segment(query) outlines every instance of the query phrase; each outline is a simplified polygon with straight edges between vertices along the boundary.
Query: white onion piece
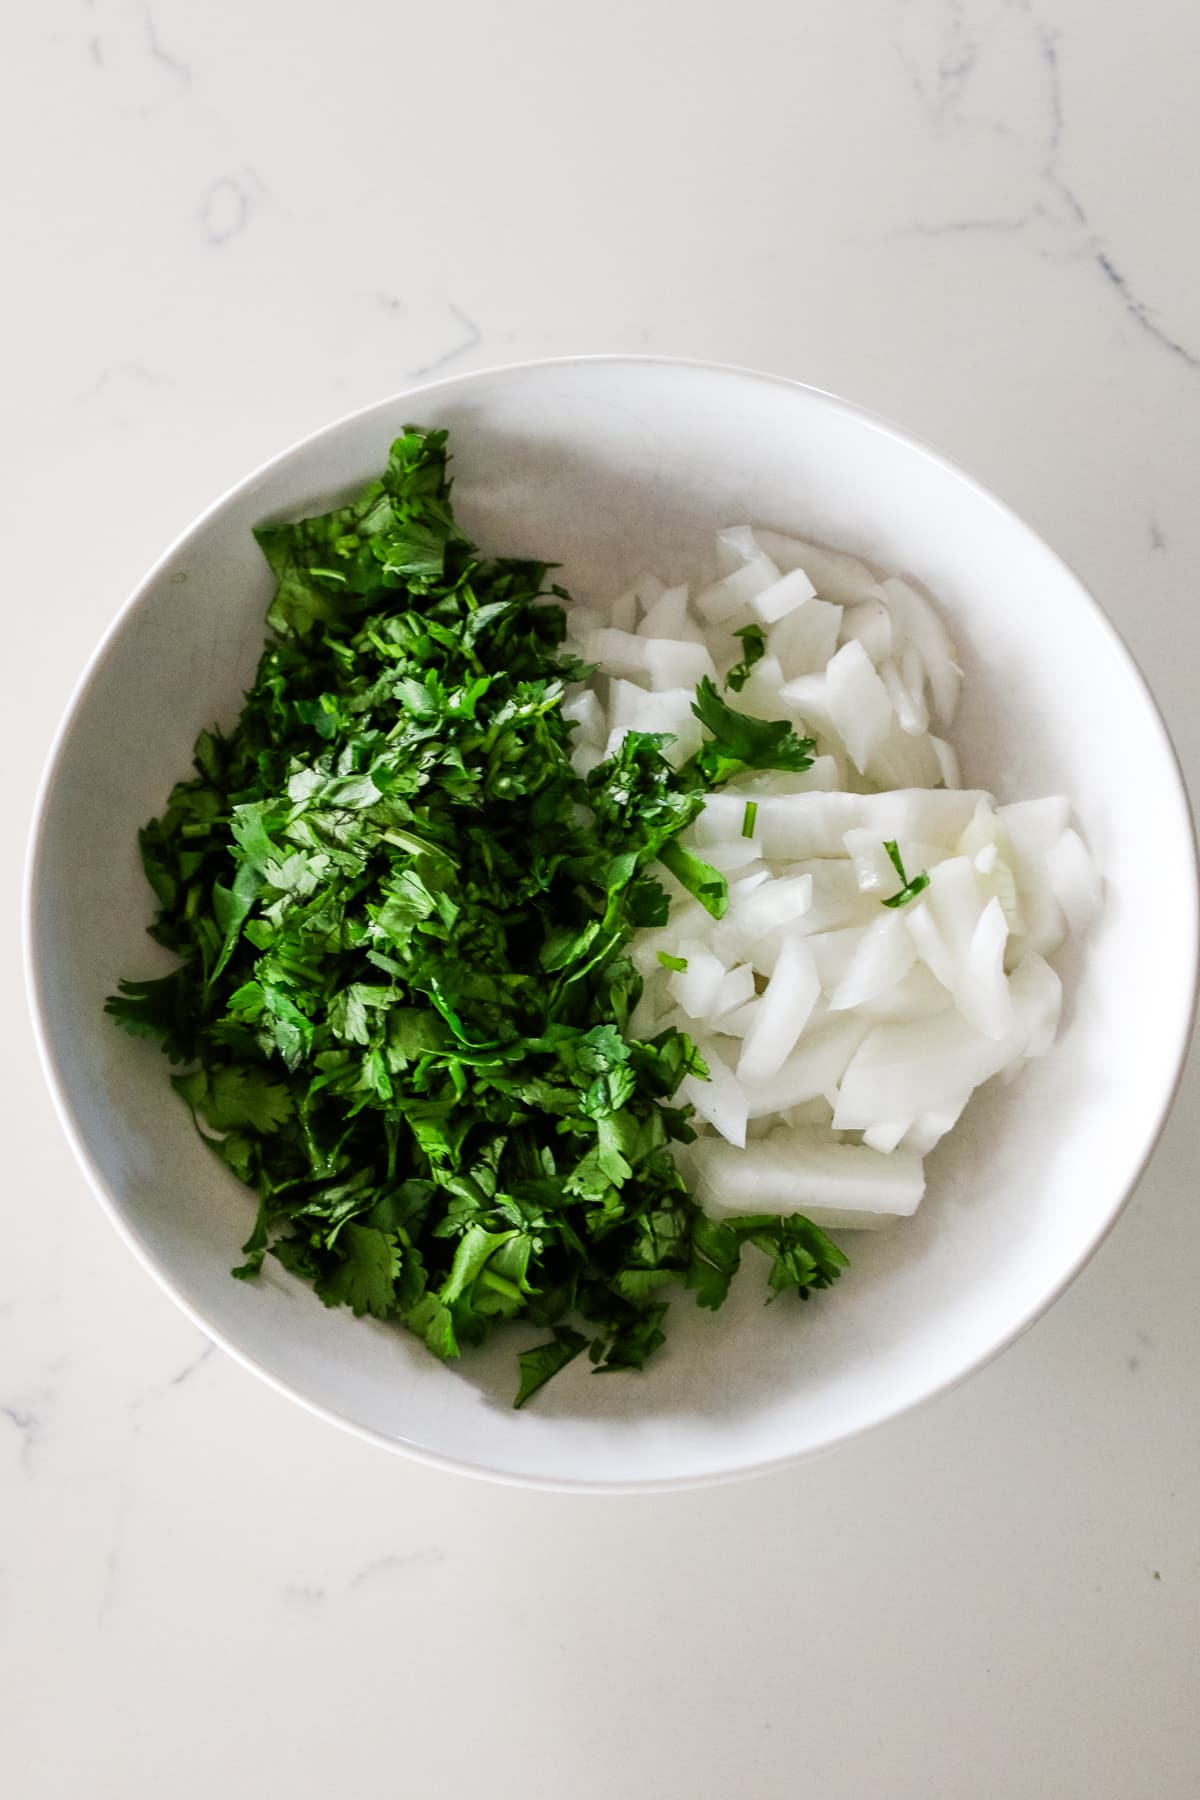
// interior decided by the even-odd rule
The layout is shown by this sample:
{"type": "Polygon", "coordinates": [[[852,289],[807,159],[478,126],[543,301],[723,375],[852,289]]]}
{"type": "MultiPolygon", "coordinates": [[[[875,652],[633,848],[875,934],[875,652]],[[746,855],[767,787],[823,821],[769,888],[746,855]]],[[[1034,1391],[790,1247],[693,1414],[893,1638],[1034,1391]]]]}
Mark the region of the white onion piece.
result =
{"type": "Polygon", "coordinates": [[[979,790],[918,789],[903,789],[863,797],[863,817],[853,822],[877,832],[883,840],[914,841],[954,849],[979,800],[985,797],[979,790]]]}
{"type": "Polygon", "coordinates": [[[987,1037],[1001,1040],[1013,1024],[1013,1005],[1004,967],[1008,928],[999,900],[992,898],[985,906],[979,918],[960,968],[955,986],[955,1003],[964,1017],[987,1037]]]}
{"type": "Polygon", "coordinates": [[[671,734],[675,741],[663,753],[677,767],[699,749],[703,738],[702,729],[692,710],[694,691],[685,687],[649,692],[633,683],[617,678],[609,683],[609,720],[612,730],[663,733],[671,734]]]}
{"type": "Polygon", "coordinates": [[[960,836],[957,848],[964,855],[974,857],[979,850],[989,846],[1000,848],[1004,854],[1011,855],[1011,845],[1007,833],[1002,826],[989,797],[980,799],[970,820],[960,836]]]}
{"type": "MultiPolygon", "coordinates": [[[[883,840],[875,833],[864,828],[853,828],[844,834],[845,849],[851,861],[860,890],[884,896],[896,890],[899,884],[896,871],[885,849],[883,840]]],[[[906,850],[901,850],[905,868],[910,866],[906,850]]]]}
{"type": "Polygon", "coordinates": [[[755,1143],[738,1155],[716,1139],[706,1138],[691,1146],[690,1162],[700,1203],[712,1217],[722,1218],[764,1212],[781,1214],[801,1213],[815,1223],[843,1229],[866,1228],[914,1213],[924,1193],[924,1176],[919,1158],[900,1150],[887,1158],[864,1146],[831,1142],[811,1130],[799,1129],[755,1143]]]}
{"type": "Polygon", "coordinates": [[[1078,834],[1072,829],[1067,829],[1045,855],[1053,893],[1061,906],[1071,933],[1084,933],[1100,911],[1101,887],[1098,872],[1091,856],[1078,834]]]}
{"type": "Polygon", "coordinates": [[[852,1014],[834,1016],[813,1024],[773,1078],[757,1085],[747,1096],[750,1117],[761,1117],[821,1098],[832,1101],[849,1062],[865,1036],[870,1023],[852,1014]]]}
{"type": "MultiPolygon", "coordinates": [[[[884,840],[869,829],[854,829],[845,833],[845,846],[861,890],[886,898],[898,892],[900,885],[899,877],[884,846],[884,840]]],[[[901,838],[898,848],[902,864],[911,875],[923,870],[927,871],[946,859],[948,852],[945,846],[901,838]]]]}
{"type": "Polygon", "coordinates": [[[936,735],[930,734],[929,740],[935,754],[943,786],[948,789],[957,789],[961,787],[961,769],[958,755],[950,744],[936,735]]]}
{"type": "Polygon", "coordinates": [[[692,691],[684,687],[652,693],[639,684],[618,676],[609,680],[608,693],[608,729],[651,729],[644,721],[651,719],[675,721],[683,715],[681,709],[686,706],[687,715],[691,716],[692,691]]]}
{"type": "Polygon", "coordinates": [[[822,989],[826,994],[832,994],[844,978],[869,927],[853,924],[807,935],[807,942],[814,959],[822,989]]]}
{"type": "Polygon", "coordinates": [[[809,876],[813,882],[811,903],[799,925],[805,933],[828,931],[851,925],[869,925],[878,918],[880,910],[877,896],[862,894],[853,867],[846,858],[838,859],[810,859],[787,866],[788,877],[809,876]]]}
{"type": "Polygon", "coordinates": [[[938,981],[923,962],[917,961],[904,977],[893,986],[862,1002],[856,1010],[854,1015],[869,1021],[901,1021],[930,1016],[948,1010],[953,1004],[953,998],[945,986],[938,981]]]}
{"type": "Polygon", "coordinates": [[[940,779],[940,765],[928,735],[914,736],[903,731],[894,714],[892,726],[869,758],[866,774],[874,783],[893,789],[934,788],[940,779]]]}
{"type": "Polygon", "coordinates": [[[772,879],[771,871],[765,867],[760,869],[753,869],[741,875],[729,888],[729,898],[731,903],[737,903],[740,897],[751,894],[772,879]]]}
{"type": "Polygon", "coordinates": [[[1048,956],[1062,944],[1067,934],[1067,920],[1053,888],[1049,865],[1045,855],[1030,857],[1017,855],[1013,871],[1016,879],[1022,924],[1022,929],[1016,945],[1022,953],[1032,951],[1048,956]]]}
{"type": "Polygon", "coordinates": [[[606,748],[587,739],[576,741],[570,753],[569,760],[574,771],[581,779],[586,778],[606,757],[606,748]]]}
{"type": "Polygon", "coordinates": [[[865,563],[852,555],[758,527],[755,534],[761,549],[785,572],[802,567],[823,600],[845,605],[852,605],[879,595],[879,582],[865,563]]]}
{"type": "Polygon", "coordinates": [[[849,968],[829,1000],[830,1011],[843,1011],[869,1001],[897,983],[908,973],[916,958],[916,950],[902,918],[892,911],[877,919],[866,930],[849,968]]]}
{"type": "Polygon", "coordinates": [[[587,661],[596,663],[603,673],[611,677],[634,677],[645,676],[647,667],[646,660],[647,640],[631,632],[606,626],[585,634],[582,640],[583,653],[587,661]]]}
{"type": "Polygon", "coordinates": [[[711,1015],[712,1021],[722,1027],[729,1016],[742,1012],[755,1000],[756,990],[754,970],[749,964],[742,964],[726,972],[718,991],[711,1015]]]}
{"type": "Polygon", "coordinates": [[[706,847],[703,858],[720,871],[728,875],[748,868],[760,860],[762,848],[761,843],[755,838],[738,836],[706,847]]]}
{"type": "Polygon", "coordinates": [[[748,1117],[746,1093],[729,1067],[715,1049],[710,1040],[706,1040],[703,1053],[710,1077],[706,1082],[689,1074],[677,1089],[681,1104],[692,1104],[700,1118],[706,1119],[729,1143],[745,1148],[748,1117]]]}
{"type": "MultiPolygon", "coordinates": [[[[764,855],[773,860],[796,860],[807,857],[840,855],[845,831],[863,823],[865,796],[840,792],[779,795],[764,794],[758,799],[754,833],[762,840],[764,855]]],[[[690,831],[700,849],[707,843],[724,841],[740,827],[731,823],[734,813],[739,821],[745,812],[741,795],[717,794],[710,796],[690,831]]]]}
{"type": "Polygon", "coordinates": [[[816,591],[811,581],[801,568],[782,576],[778,581],[751,597],[751,609],[759,622],[767,626],[774,626],[799,607],[816,598],[816,591]]]}
{"type": "Polygon", "coordinates": [[[670,994],[692,1021],[708,1019],[714,1011],[727,972],[725,964],[698,940],[685,939],[679,943],[677,955],[686,961],[686,969],[671,972],[667,984],[670,994]]]}
{"type": "Polygon", "coordinates": [[[754,1019],[757,1006],[757,997],[746,1001],[732,1010],[721,1014],[713,1022],[712,1029],[724,1036],[743,1038],[754,1019]]]}
{"type": "Polygon", "coordinates": [[[904,644],[897,661],[902,681],[914,704],[925,717],[927,729],[929,716],[924,697],[927,683],[927,674],[923,659],[917,646],[910,641],[904,644]]]}
{"type": "Polygon", "coordinates": [[[715,682],[717,675],[716,667],[707,646],[682,640],[660,639],[645,639],[644,665],[652,687],[657,690],[685,687],[694,690],[705,677],[715,682]]]}
{"type": "MultiPolygon", "coordinates": [[[[634,595],[639,615],[643,614],[656,604],[667,590],[667,584],[653,572],[645,571],[632,583],[630,591],[634,595]]],[[[614,619],[613,624],[620,623],[614,619]]]]}
{"type": "Polygon", "coordinates": [[[1023,918],[1020,947],[1046,956],[1058,948],[1067,934],[1067,921],[1053,886],[1047,858],[1051,849],[1068,827],[1069,805],[1062,795],[997,806],[996,817],[1013,848],[1012,864],[1023,918]]]}
{"type": "Polygon", "coordinates": [[[863,1143],[871,1149],[881,1154],[890,1155],[905,1138],[913,1121],[897,1121],[868,1128],[863,1134],[863,1143]]]}
{"type": "Polygon", "coordinates": [[[895,577],[888,577],[881,582],[880,587],[900,634],[915,646],[920,655],[929,683],[935,717],[944,728],[952,723],[957,707],[962,677],[955,649],[941,617],[926,597],[908,583],[895,577]]]}
{"type": "Polygon", "coordinates": [[[825,672],[825,701],[831,719],[857,769],[864,771],[874,750],[881,744],[892,724],[894,716],[887,692],[858,639],[850,639],[831,660],[825,672]]]}
{"type": "Polygon", "coordinates": [[[955,961],[930,910],[922,899],[906,904],[902,910],[905,926],[911,937],[918,956],[934,978],[949,992],[953,991],[955,979],[955,961]]]}
{"type": "Polygon", "coordinates": [[[925,1113],[912,1122],[902,1141],[904,1149],[923,1157],[929,1153],[936,1145],[957,1123],[970,1097],[969,1090],[939,1109],[925,1113]]]}
{"type": "Polygon", "coordinates": [[[1009,835],[1019,857],[1024,858],[1047,852],[1069,825],[1069,803],[1064,796],[1048,796],[1043,798],[1005,804],[996,808],[996,816],[1009,835]]]}
{"type": "Polygon", "coordinates": [[[932,915],[956,968],[965,961],[972,938],[984,908],[985,897],[977,874],[968,856],[957,856],[944,860],[931,871],[929,884],[923,896],[925,906],[932,915]]]}
{"type": "Polygon", "coordinates": [[[813,886],[810,874],[789,878],[767,879],[750,892],[744,887],[731,889],[729,907],[725,917],[713,927],[712,940],[717,951],[730,963],[747,959],[761,970],[762,964],[756,953],[758,945],[771,934],[785,928],[793,928],[812,905],[813,886]]]}
{"type": "Polygon", "coordinates": [[[581,687],[563,702],[562,711],[565,718],[573,722],[578,728],[572,741],[576,746],[583,740],[589,740],[597,745],[602,745],[607,738],[608,726],[598,696],[592,688],[581,687]]]}
{"type": "Polygon", "coordinates": [[[792,938],[784,943],[765,992],[758,999],[753,1019],[746,1033],[737,1069],[737,1078],[745,1084],[762,1082],[777,1074],[805,1028],[820,991],[820,984],[812,955],[803,941],[792,938]]]}
{"type": "Polygon", "coordinates": [[[586,659],[601,666],[610,677],[648,680],[655,689],[694,687],[705,676],[716,680],[716,667],[705,645],[670,639],[651,639],[629,632],[606,627],[588,634],[582,645],[586,659]]]}
{"type": "Polygon", "coordinates": [[[616,598],[608,608],[607,622],[611,627],[630,632],[634,631],[639,611],[638,597],[635,590],[631,588],[616,598]]]}
{"type": "Polygon", "coordinates": [[[607,607],[603,614],[596,609],[575,599],[566,612],[567,635],[570,642],[581,647],[590,633],[611,623],[607,607]]]}
{"type": "Polygon", "coordinates": [[[679,638],[688,622],[688,589],[686,585],[679,585],[664,590],[646,609],[637,628],[637,635],[649,638],[679,638]]]}
{"type": "Polygon", "coordinates": [[[791,713],[800,718],[810,731],[820,737],[835,740],[837,748],[843,748],[829,705],[826,672],[790,678],[780,691],[780,697],[791,713]]]}
{"type": "Polygon", "coordinates": [[[915,688],[911,687],[894,660],[888,657],[877,665],[880,677],[883,682],[901,730],[910,735],[919,736],[928,732],[929,714],[924,700],[923,677],[915,688]]]}
{"type": "Polygon", "coordinates": [[[809,600],[771,627],[768,640],[771,653],[777,657],[788,679],[822,672],[837,648],[844,609],[820,600],[809,600]]]}
{"type": "Polygon", "coordinates": [[[1009,836],[989,802],[981,799],[971,821],[960,837],[959,849],[971,859],[985,894],[998,900],[1003,911],[1010,933],[1020,934],[1026,931],[1026,922],[1012,865],[1015,855],[1009,836]]]}
{"type": "Polygon", "coordinates": [[[1010,978],[1015,1019],[1003,1039],[986,1038],[954,1010],[910,1023],[877,1025],[868,1034],[848,1066],[840,1088],[834,1116],[835,1129],[862,1129],[903,1117],[914,1117],[950,1104],[967,1085],[972,1089],[1028,1053],[1028,1046],[1044,1038],[1047,1016],[1056,1009],[1053,992],[1062,993],[1056,978],[1039,956],[1027,957],[1010,978]]]}
{"type": "Polygon", "coordinates": [[[773,656],[766,656],[752,668],[740,692],[728,698],[736,710],[758,718],[777,719],[787,716],[788,708],[780,703],[780,692],[784,679],[781,667],[773,656]]]}
{"type": "Polygon", "coordinates": [[[857,640],[872,664],[877,665],[892,655],[894,636],[891,614],[881,599],[873,597],[845,608],[840,634],[841,643],[857,640]]]}
{"type": "Polygon", "coordinates": [[[779,571],[769,557],[761,553],[703,589],[695,598],[695,609],[710,626],[718,626],[747,613],[754,597],[780,580],[779,571]]]}

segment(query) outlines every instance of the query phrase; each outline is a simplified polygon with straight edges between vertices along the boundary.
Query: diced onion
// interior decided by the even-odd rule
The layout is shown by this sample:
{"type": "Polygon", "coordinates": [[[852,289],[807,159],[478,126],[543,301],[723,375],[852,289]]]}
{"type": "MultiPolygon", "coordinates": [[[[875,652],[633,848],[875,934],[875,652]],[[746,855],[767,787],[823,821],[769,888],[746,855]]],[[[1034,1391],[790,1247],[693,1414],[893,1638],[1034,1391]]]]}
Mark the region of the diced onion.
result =
{"type": "Polygon", "coordinates": [[[697,592],[644,575],[605,612],[576,606],[569,617],[570,643],[599,673],[564,701],[574,769],[586,775],[633,730],[667,738],[665,753],[677,767],[699,751],[706,735],[694,710],[697,684],[743,664],[742,687],[725,691],[732,709],[817,739],[810,767],[786,772],[748,768],[708,795],[682,842],[726,879],[726,905],[718,920],[661,864],[653,872],[671,900],[667,923],[636,933],[628,951],[643,985],[627,1034],[651,1037],[674,1026],[694,1039],[710,1078],[685,1077],[674,1103],[693,1108],[697,1140],[677,1153],[700,1201],[714,1216],[792,1210],[841,1229],[874,1227],[911,1214],[925,1189],[921,1160],[955,1124],[975,1087],[1048,1052],[1061,1014],[1061,983],[1044,956],[1094,920],[1102,897],[1099,875],[1060,795],[996,806],[989,794],[963,788],[954,746],[929,729],[951,724],[962,680],[955,647],[936,606],[911,582],[876,574],[861,559],[770,531],[735,525],[716,537],[715,578],[697,592]]]}

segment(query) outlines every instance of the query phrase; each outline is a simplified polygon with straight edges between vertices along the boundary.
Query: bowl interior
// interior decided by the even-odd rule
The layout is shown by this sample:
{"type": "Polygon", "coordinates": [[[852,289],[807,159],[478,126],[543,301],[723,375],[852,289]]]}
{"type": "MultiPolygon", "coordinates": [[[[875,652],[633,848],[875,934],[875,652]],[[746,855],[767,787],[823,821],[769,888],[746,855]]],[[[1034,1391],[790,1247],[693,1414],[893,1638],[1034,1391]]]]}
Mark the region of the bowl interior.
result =
{"type": "Polygon", "coordinates": [[[211,1334],[300,1399],[397,1447],[501,1476],[566,1485],[646,1485],[719,1477],[825,1447],[927,1396],[970,1370],[1032,1320],[1096,1245],[1136,1177],[1166,1109],[1188,1032],[1195,972],[1196,894],[1191,828],[1174,758],[1154,706],[1115,635],[1072,575],[1033,533],[958,471],[878,421],[815,391],[744,373],[677,364],[602,359],[470,375],[383,404],[310,438],[225,497],[165,556],[120,618],[77,697],[48,780],[33,860],[30,944],[42,1040],[66,1121],[85,1165],[131,1243],[211,1334]],[[252,1197],[200,1146],[156,1048],[119,1033],[101,1010],[117,976],[158,973],[168,962],[143,935],[151,911],[134,835],[187,768],[198,728],[233,721],[261,647],[270,582],[250,533],[255,522],[333,504],[379,468],[391,436],[407,421],[450,427],[460,516],[486,549],[554,558],[579,596],[612,594],[643,568],[686,572],[716,527],[748,521],[817,537],[922,579],[948,612],[966,664],[965,702],[955,734],[967,780],[1010,798],[1067,792],[1108,886],[1102,919],[1069,967],[1067,1016],[1055,1051],[1013,1083],[976,1096],[961,1127],[929,1160],[929,1196],[911,1223],[848,1240],[853,1266],[836,1290],[807,1304],[765,1306],[761,1270],[748,1262],[728,1308],[714,1317],[677,1298],[668,1346],[645,1376],[597,1380],[576,1364],[522,1414],[511,1411],[516,1352],[540,1334],[520,1333],[448,1370],[402,1332],[330,1310],[271,1262],[260,1284],[235,1283],[227,1274],[253,1218],[252,1197]]]}

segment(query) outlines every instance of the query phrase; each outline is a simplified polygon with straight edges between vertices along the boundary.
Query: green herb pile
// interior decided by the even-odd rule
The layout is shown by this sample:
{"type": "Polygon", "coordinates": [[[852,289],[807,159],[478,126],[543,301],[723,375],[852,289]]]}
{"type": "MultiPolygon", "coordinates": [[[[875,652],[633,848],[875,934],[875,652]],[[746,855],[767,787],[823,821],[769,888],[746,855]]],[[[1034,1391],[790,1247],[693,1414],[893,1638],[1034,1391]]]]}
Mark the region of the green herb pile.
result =
{"type": "Polygon", "coordinates": [[[393,445],[385,474],[345,509],[256,533],[278,583],[267,621],[273,632],[235,730],[200,734],[193,778],[174,787],[165,812],[139,834],[143,860],[160,909],[150,935],[181,959],[164,979],[122,982],[107,1008],[128,1031],[160,1038],[205,1141],[260,1198],[240,1277],[256,1275],[268,1250],[331,1305],[402,1322],[443,1359],[481,1341],[496,1321],[524,1318],[552,1335],[522,1356],[518,1405],[585,1346],[601,1370],[639,1368],[663,1340],[664,1286],[682,1282],[706,1308],[721,1306],[747,1240],[768,1254],[773,1292],[827,1287],[845,1258],[803,1217],[709,1221],[689,1197],[668,1146],[694,1136],[674,1094],[685,1074],[707,1074],[688,1036],[670,1029],[647,1043],[627,1034],[641,982],[625,950],[637,928],[665,923],[670,901],[654,872],[660,862],[717,917],[727,905],[724,878],[677,842],[710,788],[746,768],[805,769],[812,746],[788,727],[735,714],[705,681],[694,708],[710,735],[682,771],[663,758],[664,738],[634,733],[584,781],[572,771],[564,694],[589,671],[563,651],[565,595],[536,561],[482,561],[453,521],[443,433],[410,428],[393,445]]]}

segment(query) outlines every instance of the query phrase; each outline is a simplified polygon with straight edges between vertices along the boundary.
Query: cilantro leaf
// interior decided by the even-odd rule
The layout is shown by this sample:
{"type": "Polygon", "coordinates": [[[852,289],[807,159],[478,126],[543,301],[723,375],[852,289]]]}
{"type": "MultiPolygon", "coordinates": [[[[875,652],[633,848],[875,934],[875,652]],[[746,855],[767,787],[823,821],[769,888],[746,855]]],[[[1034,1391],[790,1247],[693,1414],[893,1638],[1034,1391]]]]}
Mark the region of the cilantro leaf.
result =
{"type": "Polygon", "coordinates": [[[709,676],[702,679],[691,710],[712,736],[691,761],[705,785],[712,787],[747,769],[801,771],[812,767],[814,740],[797,736],[787,721],[766,722],[734,711],[722,700],[709,676]]]}
{"type": "Polygon", "coordinates": [[[266,1069],[219,1066],[199,1070],[190,1075],[174,1078],[173,1085],[198,1115],[215,1131],[230,1131],[237,1127],[251,1127],[259,1133],[273,1133],[290,1117],[293,1107],[292,1095],[286,1085],[272,1079],[266,1069]]]}
{"type": "Polygon", "coordinates": [[[386,1319],[394,1308],[395,1284],[401,1270],[401,1253],[393,1239],[371,1226],[349,1223],[339,1235],[341,1255],[330,1271],[315,1281],[316,1292],[327,1306],[347,1304],[357,1317],[367,1313],[379,1319],[386,1319]]]}
{"type": "Polygon", "coordinates": [[[727,686],[739,693],[748,679],[753,668],[766,655],[766,642],[762,625],[752,623],[735,631],[733,635],[741,641],[743,648],[742,659],[731,668],[726,679],[727,686]]]}
{"type": "Polygon", "coordinates": [[[519,1410],[550,1379],[577,1356],[587,1345],[587,1338],[570,1327],[558,1326],[551,1341],[521,1353],[518,1358],[521,1374],[520,1385],[513,1406],[519,1410]]]}
{"type": "Polygon", "coordinates": [[[906,874],[897,843],[891,840],[884,842],[884,848],[902,884],[900,890],[894,895],[882,899],[882,905],[891,908],[897,908],[909,902],[929,886],[930,878],[927,871],[923,870],[911,879],[906,874]]]}
{"type": "Polygon", "coordinates": [[[676,839],[672,839],[664,845],[659,854],[663,864],[715,919],[723,918],[728,908],[728,885],[724,875],[684,846],[676,839]]]}

